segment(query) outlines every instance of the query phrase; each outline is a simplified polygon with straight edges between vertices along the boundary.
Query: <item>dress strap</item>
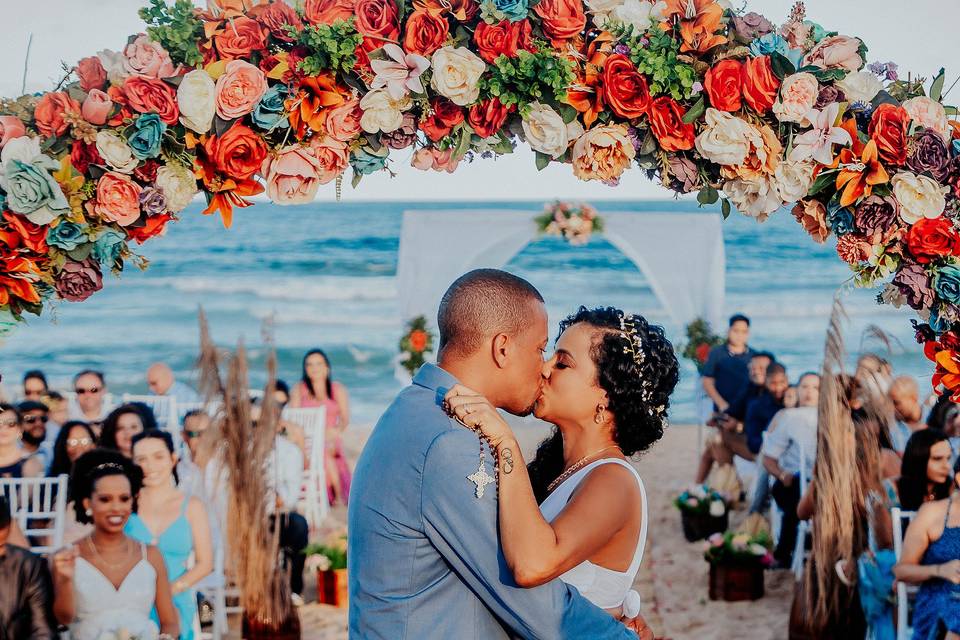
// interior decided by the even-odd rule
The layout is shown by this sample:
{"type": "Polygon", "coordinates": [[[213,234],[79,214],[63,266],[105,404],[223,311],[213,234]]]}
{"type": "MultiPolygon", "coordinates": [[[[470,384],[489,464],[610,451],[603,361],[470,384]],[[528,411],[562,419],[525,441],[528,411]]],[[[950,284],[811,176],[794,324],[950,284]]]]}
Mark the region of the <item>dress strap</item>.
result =
{"type": "Polygon", "coordinates": [[[146,547],[145,543],[140,543],[141,556],[141,560],[146,560],[146,547]]]}

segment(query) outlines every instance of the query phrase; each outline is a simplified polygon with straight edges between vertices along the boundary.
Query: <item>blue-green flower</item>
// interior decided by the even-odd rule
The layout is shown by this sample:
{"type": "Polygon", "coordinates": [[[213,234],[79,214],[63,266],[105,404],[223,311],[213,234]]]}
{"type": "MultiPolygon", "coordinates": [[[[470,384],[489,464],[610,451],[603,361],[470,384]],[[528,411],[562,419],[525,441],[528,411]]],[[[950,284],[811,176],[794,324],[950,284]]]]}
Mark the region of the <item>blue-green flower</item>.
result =
{"type": "Polygon", "coordinates": [[[955,304],[960,303],[960,269],[956,266],[946,266],[941,268],[936,277],[934,288],[937,294],[940,299],[955,304]]]}
{"type": "Polygon", "coordinates": [[[844,235],[855,231],[854,217],[852,212],[847,208],[840,208],[833,205],[828,206],[827,221],[832,231],[838,236],[844,235]]]}
{"type": "Polygon", "coordinates": [[[367,175],[383,169],[386,167],[389,150],[385,145],[380,151],[375,151],[368,147],[359,148],[353,151],[350,162],[353,168],[358,174],[367,175]]]}
{"type": "Polygon", "coordinates": [[[166,124],[162,122],[159,115],[155,113],[149,113],[140,116],[132,126],[132,134],[128,137],[127,142],[131,149],[134,156],[141,160],[159,156],[162,138],[166,130],[166,124]]]}
{"type": "Polygon", "coordinates": [[[796,49],[791,49],[787,41],[779,34],[772,32],[754,40],[749,46],[751,53],[756,57],[778,53],[784,56],[793,64],[795,68],[799,68],[802,61],[803,51],[796,49]]]}
{"type": "Polygon", "coordinates": [[[58,215],[69,211],[69,205],[59,185],[49,171],[60,167],[50,158],[42,158],[30,163],[16,159],[8,160],[4,165],[4,170],[0,178],[0,186],[6,193],[7,205],[12,211],[24,215],[33,223],[42,225],[51,223],[58,215]]]}
{"type": "Polygon", "coordinates": [[[264,130],[270,130],[276,128],[286,128],[290,125],[284,113],[284,102],[288,94],[286,86],[278,84],[270,88],[263,96],[250,115],[254,124],[264,130]]]}
{"type": "Polygon", "coordinates": [[[488,16],[497,22],[504,20],[508,20],[511,22],[517,22],[526,18],[528,14],[528,0],[485,0],[481,5],[481,16],[486,19],[488,16]]]}
{"type": "Polygon", "coordinates": [[[94,244],[92,253],[97,261],[105,266],[110,267],[118,261],[121,250],[125,244],[125,234],[111,228],[106,228],[101,233],[96,240],[94,244]]]}
{"type": "Polygon", "coordinates": [[[71,251],[88,241],[84,227],[75,223],[63,219],[58,225],[49,229],[47,235],[47,244],[57,247],[65,251],[71,251]]]}
{"type": "Polygon", "coordinates": [[[827,37],[829,33],[824,27],[817,23],[806,19],[803,24],[810,28],[810,36],[815,44],[827,37]]]}

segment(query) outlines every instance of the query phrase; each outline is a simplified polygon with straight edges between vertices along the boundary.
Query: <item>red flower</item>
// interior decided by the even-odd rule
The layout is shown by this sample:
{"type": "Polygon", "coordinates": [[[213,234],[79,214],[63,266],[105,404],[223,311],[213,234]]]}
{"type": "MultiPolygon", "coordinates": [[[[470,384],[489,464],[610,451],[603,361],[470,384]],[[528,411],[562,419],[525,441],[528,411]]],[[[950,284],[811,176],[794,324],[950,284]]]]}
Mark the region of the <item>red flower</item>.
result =
{"type": "Polygon", "coordinates": [[[75,140],[71,145],[70,159],[72,166],[81,174],[87,175],[87,170],[90,164],[103,164],[103,161],[98,152],[95,145],[86,143],[81,140],[75,140]]]}
{"type": "Polygon", "coordinates": [[[468,121],[476,134],[482,138],[487,138],[497,133],[505,122],[513,107],[505,107],[496,96],[477,103],[470,107],[468,115],[468,121]]]}
{"type": "Polygon", "coordinates": [[[204,148],[207,156],[214,164],[217,170],[234,179],[244,180],[252,177],[259,169],[268,152],[266,145],[258,134],[245,125],[235,122],[228,131],[221,136],[212,136],[205,141],[204,148]]]}
{"type": "Polygon", "coordinates": [[[908,157],[907,140],[908,130],[910,117],[902,107],[885,103],[877,107],[872,116],[868,129],[869,136],[876,141],[880,157],[886,163],[899,166],[904,165],[908,157]]]}
{"type": "Polygon", "coordinates": [[[711,106],[719,110],[729,112],[739,111],[742,106],[741,98],[743,89],[743,80],[745,73],[742,65],[737,59],[724,59],[705,73],[704,88],[709,98],[711,106]]]}
{"type": "Polygon", "coordinates": [[[919,264],[926,264],[938,258],[948,256],[960,256],[960,235],[949,220],[942,218],[930,219],[924,218],[912,225],[907,234],[907,245],[910,252],[919,264]]]}
{"type": "Polygon", "coordinates": [[[382,47],[386,42],[399,40],[399,17],[396,5],[393,0],[358,0],[355,7],[356,25],[357,30],[364,38],[362,46],[365,51],[370,52],[382,47]]]}
{"type": "Polygon", "coordinates": [[[409,336],[409,340],[412,350],[418,353],[422,353],[426,349],[427,343],[427,334],[421,330],[413,330],[409,336]]]}
{"type": "Polygon", "coordinates": [[[0,240],[8,244],[12,243],[20,244],[31,251],[42,256],[46,255],[48,251],[46,240],[47,226],[43,226],[32,223],[26,218],[9,211],[4,211],[2,215],[4,221],[10,226],[11,230],[17,237],[3,237],[7,232],[0,231],[0,240]]]}
{"type": "Polygon", "coordinates": [[[406,52],[429,56],[443,45],[449,34],[449,24],[444,17],[436,15],[423,11],[416,11],[407,19],[403,44],[403,48],[406,52]]]}
{"type": "Polygon", "coordinates": [[[175,90],[171,85],[159,79],[139,76],[129,76],[123,86],[123,93],[130,108],[139,113],[157,112],[162,121],[169,125],[174,125],[178,123],[179,114],[175,90]]]}
{"type": "Polygon", "coordinates": [[[260,23],[246,16],[239,16],[229,21],[224,29],[214,37],[214,43],[218,52],[223,59],[248,59],[252,52],[258,52],[266,49],[266,33],[260,23]]]}
{"type": "Polygon", "coordinates": [[[695,355],[699,363],[705,363],[709,356],[711,350],[711,346],[707,343],[701,343],[696,347],[695,351],[695,355]]]}
{"type": "Polygon", "coordinates": [[[81,59],[77,64],[76,72],[80,80],[80,86],[83,91],[88,92],[92,89],[102,89],[107,80],[107,74],[102,64],[97,56],[92,56],[81,59]]]}
{"type": "Polygon", "coordinates": [[[439,97],[434,99],[431,103],[431,114],[421,123],[420,127],[431,141],[436,142],[450,133],[452,128],[464,121],[464,114],[461,108],[446,98],[439,97]]]}
{"type": "Polygon", "coordinates": [[[141,182],[147,184],[151,183],[156,179],[157,173],[161,165],[159,161],[155,159],[148,159],[140,164],[135,170],[134,168],[133,176],[141,182]]]}
{"type": "Polygon", "coordinates": [[[259,5],[247,13],[253,17],[270,32],[273,37],[284,42],[293,42],[292,38],[287,33],[284,25],[290,25],[302,29],[303,23],[293,8],[285,2],[274,2],[267,5],[259,5]]]}
{"type": "Polygon", "coordinates": [[[758,113],[762,115],[771,109],[777,98],[780,86],[780,82],[772,70],[771,58],[767,56],[762,56],[748,59],[743,67],[743,95],[748,105],[758,113]]]}
{"type": "Polygon", "coordinates": [[[491,65],[500,54],[511,58],[516,56],[519,50],[532,51],[531,26],[529,20],[525,19],[517,22],[511,22],[506,20],[494,25],[481,21],[474,32],[474,40],[480,57],[491,65]]]}
{"type": "Polygon", "coordinates": [[[61,136],[67,129],[69,125],[65,122],[63,117],[66,112],[80,113],[81,108],[79,103],[64,92],[51,92],[43,95],[36,107],[34,115],[37,128],[41,134],[47,137],[61,136]]]}
{"type": "Polygon", "coordinates": [[[337,20],[347,20],[354,16],[354,0],[306,0],[303,6],[303,14],[306,20],[313,24],[332,24],[337,20]]]}
{"type": "Polygon", "coordinates": [[[603,90],[605,100],[615,114],[628,119],[635,119],[646,113],[652,103],[646,78],[638,72],[632,62],[625,56],[621,54],[615,54],[607,57],[603,70],[603,90]]]}
{"type": "Polygon", "coordinates": [[[145,225],[140,227],[127,227],[125,230],[128,236],[139,244],[142,244],[149,239],[164,233],[166,224],[174,217],[168,213],[164,213],[159,215],[147,217],[145,225]]]}
{"type": "Polygon", "coordinates": [[[695,133],[693,124],[682,123],[685,111],[678,102],[668,96],[662,96],[652,102],[649,112],[652,132],[657,139],[662,149],[666,151],[679,151],[692,149],[694,145],[695,133]]]}

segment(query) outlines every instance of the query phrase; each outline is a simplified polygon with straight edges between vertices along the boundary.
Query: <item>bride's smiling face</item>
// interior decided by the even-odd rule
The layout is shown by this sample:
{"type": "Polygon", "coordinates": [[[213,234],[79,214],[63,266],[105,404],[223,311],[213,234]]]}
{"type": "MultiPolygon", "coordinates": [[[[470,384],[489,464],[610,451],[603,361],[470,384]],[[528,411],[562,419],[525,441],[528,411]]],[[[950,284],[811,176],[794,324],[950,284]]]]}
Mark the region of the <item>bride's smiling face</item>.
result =
{"type": "Polygon", "coordinates": [[[541,395],[537,402],[534,414],[540,419],[559,425],[566,423],[593,424],[598,405],[607,406],[607,393],[598,385],[598,372],[592,353],[601,336],[600,332],[594,327],[585,323],[579,323],[569,327],[558,339],[554,355],[544,365],[544,382],[541,395]]]}
{"type": "Polygon", "coordinates": [[[112,533],[121,532],[133,510],[133,498],[130,482],[126,476],[118,474],[105,476],[96,481],[90,498],[84,500],[84,507],[90,510],[94,526],[101,530],[112,533]]]}

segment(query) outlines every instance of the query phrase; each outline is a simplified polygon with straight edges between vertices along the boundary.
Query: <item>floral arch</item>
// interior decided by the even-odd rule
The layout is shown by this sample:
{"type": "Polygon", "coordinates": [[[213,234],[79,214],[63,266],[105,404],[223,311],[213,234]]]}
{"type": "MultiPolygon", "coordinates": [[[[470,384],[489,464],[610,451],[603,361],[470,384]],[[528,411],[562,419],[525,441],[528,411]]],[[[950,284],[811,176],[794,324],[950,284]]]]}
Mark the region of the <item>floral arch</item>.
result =
{"type": "Polygon", "coordinates": [[[505,154],[524,144],[536,152],[536,164],[567,163],[577,178],[614,184],[639,170],[677,193],[696,193],[700,204],[719,203],[725,216],[735,209],[760,221],[786,204],[817,243],[835,234],[839,258],[849,264],[859,285],[882,285],[881,302],[908,305],[918,313],[917,336],[937,368],[932,382],[960,391],[960,143],[957,109],[943,106],[944,73],[928,80],[899,78],[894,64],[869,63],[866,43],[807,20],[800,2],[779,28],[759,14],[735,11],[726,0],[305,0],[297,7],[270,0],[210,0],[207,10],[196,9],[189,0],[152,0],[139,14],[147,25],[120,49],[83,58],[52,92],[0,101],[0,323],[14,324],[55,298],[83,301],[102,286],[103,273],[142,263],[135,247],[162,233],[198,192],[229,227],[234,207],[246,207],[259,192],[280,204],[309,203],[323,184],[359,183],[363,176],[389,168],[392,151],[412,149],[412,164],[419,169],[452,172],[460,162],[505,154]]]}

